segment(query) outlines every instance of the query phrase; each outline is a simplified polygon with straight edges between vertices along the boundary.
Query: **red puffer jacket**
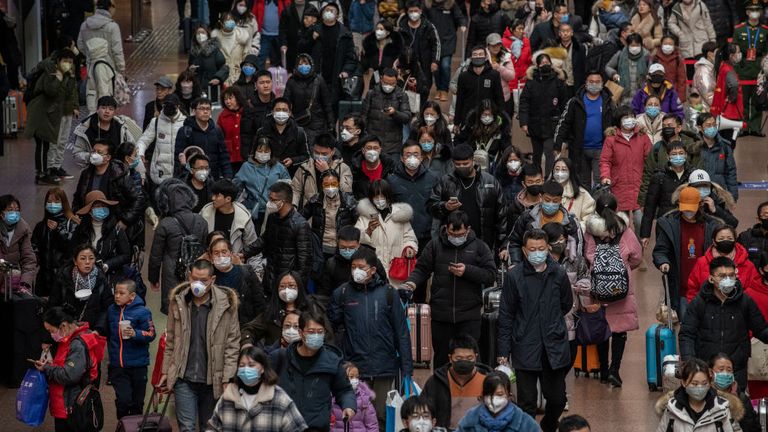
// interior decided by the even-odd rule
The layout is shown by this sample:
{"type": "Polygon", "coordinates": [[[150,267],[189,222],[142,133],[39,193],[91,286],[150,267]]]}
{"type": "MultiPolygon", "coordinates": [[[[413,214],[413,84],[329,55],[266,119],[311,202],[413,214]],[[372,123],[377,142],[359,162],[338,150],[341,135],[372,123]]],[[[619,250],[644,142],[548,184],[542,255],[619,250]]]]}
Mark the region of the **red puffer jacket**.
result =
{"type": "MultiPolygon", "coordinates": [[[[737,277],[746,293],[761,284],[761,278],[753,264],[749,259],[748,251],[740,244],[736,242],[735,249],[734,261],[736,265],[736,271],[737,277]]],[[[688,282],[687,297],[689,302],[697,295],[703,284],[707,282],[710,274],[709,269],[709,265],[713,258],[712,249],[711,245],[703,257],[699,257],[693,269],[690,274],[688,282]]]]}

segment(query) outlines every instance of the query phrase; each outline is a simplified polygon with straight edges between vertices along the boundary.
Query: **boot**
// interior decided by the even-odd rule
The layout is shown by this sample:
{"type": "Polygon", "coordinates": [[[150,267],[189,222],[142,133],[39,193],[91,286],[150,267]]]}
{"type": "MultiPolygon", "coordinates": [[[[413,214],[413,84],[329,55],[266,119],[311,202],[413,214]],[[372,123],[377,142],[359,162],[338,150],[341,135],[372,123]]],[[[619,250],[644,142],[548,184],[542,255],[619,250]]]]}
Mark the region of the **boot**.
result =
{"type": "Polygon", "coordinates": [[[627,336],[626,332],[622,333],[614,333],[611,338],[611,362],[608,374],[608,381],[615,387],[621,387],[623,383],[619,373],[620,368],[626,343],[627,336]]]}

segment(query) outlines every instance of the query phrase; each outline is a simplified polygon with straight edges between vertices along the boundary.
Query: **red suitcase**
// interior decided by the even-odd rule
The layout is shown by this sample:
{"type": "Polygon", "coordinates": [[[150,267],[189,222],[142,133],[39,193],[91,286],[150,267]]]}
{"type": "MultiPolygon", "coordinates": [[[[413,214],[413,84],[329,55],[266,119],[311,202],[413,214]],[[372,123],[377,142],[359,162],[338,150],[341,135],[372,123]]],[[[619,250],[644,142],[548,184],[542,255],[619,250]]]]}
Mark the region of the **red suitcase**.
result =
{"type": "Polygon", "coordinates": [[[412,358],[414,366],[429,368],[431,364],[433,353],[431,333],[431,310],[429,304],[410,304],[407,309],[410,331],[412,358]]]}

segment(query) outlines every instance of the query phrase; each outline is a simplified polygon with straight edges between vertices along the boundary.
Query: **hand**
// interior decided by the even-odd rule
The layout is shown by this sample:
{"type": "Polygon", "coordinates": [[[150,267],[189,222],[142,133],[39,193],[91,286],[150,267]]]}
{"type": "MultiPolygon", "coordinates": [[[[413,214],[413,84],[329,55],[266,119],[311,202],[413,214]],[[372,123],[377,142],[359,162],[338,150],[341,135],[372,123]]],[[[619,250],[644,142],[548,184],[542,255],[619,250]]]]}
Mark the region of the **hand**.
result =
{"type": "Polygon", "coordinates": [[[47,221],[47,226],[49,229],[50,230],[54,230],[58,227],[58,223],[56,221],[49,219],[47,221]]]}
{"type": "Polygon", "coordinates": [[[610,178],[604,178],[601,183],[605,185],[611,185],[611,181],[610,178]]]}
{"type": "Polygon", "coordinates": [[[521,129],[525,134],[527,137],[529,134],[529,130],[527,125],[523,125],[522,124],[521,129]]]}
{"type": "Polygon", "coordinates": [[[343,79],[348,77],[350,75],[345,71],[344,71],[339,74],[339,77],[343,79]]]}
{"type": "Polygon", "coordinates": [[[646,249],[648,247],[650,240],[649,238],[642,238],[641,240],[641,244],[643,248],[644,249],[646,249]]]}
{"type": "Polygon", "coordinates": [[[315,159],[314,161],[315,167],[318,172],[322,173],[326,171],[330,168],[328,162],[321,160],[315,159]]]}
{"type": "Polygon", "coordinates": [[[451,199],[446,202],[445,206],[446,210],[451,211],[453,211],[457,209],[462,205],[460,201],[452,199],[451,199]]]}
{"type": "Polygon", "coordinates": [[[216,78],[213,79],[209,81],[209,85],[216,86],[220,84],[220,80],[216,78]]]}
{"type": "Polygon", "coordinates": [[[343,417],[349,419],[353,418],[355,416],[355,412],[354,410],[350,408],[347,408],[343,410],[343,417]]]}
{"type": "Polygon", "coordinates": [[[465,32],[467,31],[467,27],[465,26],[460,26],[458,29],[459,32],[465,32]]]}
{"type": "Polygon", "coordinates": [[[504,261],[508,260],[509,256],[508,250],[506,249],[502,250],[501,250],[498,255],[501,260],[504,261]]]}
{"type": "Polygon", "coordinates": [[[433,62],[431,65],[431,70],[433,73],[437,71],[439,67],[439,65],[438,64],[433,62]]]}
{"type": "Polygon", "coordinates": [[[505,365],[505,367],[508,363],[508,361],[506,357],[497,357],[497,361],[499,364],[500,365],[505,365]]]}
{"type": "Polygon", "coordinates": [[[706,210],[710,213],[715,213],[716,210],[714,200],[709,196],[706,197],[701,200],[700,206],[701,205],[706,210]]]}
{"type": "Polygon", "coordinates": [[[287,46],[281,46],[280,48],[281,52],[286,53],[287,51],[287,46]]]}
{"type": "Polygon", "coordinates": [[[127,226],[123,221],[118,221],[117,226],[119,229],[124,230],[128,227],[127,226]]]}
{"type": "Polygon", "coordinates": [[[403,251],[403,256],[405,256],[407,258],[412,258],[416,255],[416,251],[411,247],[405,247],[403,251]]]}
{"type": "Polygon", "coordinates": [[[670,266],[668,263],[664,263],[659,266],[659,270],[663,273],[667,274],[669,272],[670,266]]]}
{"type": "Polygon", "coordinates": [[[75,109],[74,111],[73,109],[73,117],[78,118],[80,117],[80,113],[79,109],[75,109]]]}
{"type": "Polygon", "coordinates": [[[282,162],[282,163],[286,168],[291,166],[293,163],[292,159],[290,158],[285,158],[282,162]]]}
{"type": "Polygon", "coordinates": [[[614,74],[612,78],[613,81],[618,82],[620,81],[620,75],[618,74],[614,74]]]}
{"type": "Polygon", "coordinates": [[[155,292],[160,292],[161,287],[159,282],[154,282],[156,283],[151,283],[150,286],[151,290],[155,292]]]}
{"type": "Polygon", "coordinates": [[[459,263],[454,265],[449,265],[448,271],[457,277],[462,277],[466,269],[465,265],[463,263],[459,263]]]}
{"type": "Polygon", "coordinates": [[[181,165],[186,165],[186,156],[184,153],[180,153],[178,156],[178,159],[181,165]]]}

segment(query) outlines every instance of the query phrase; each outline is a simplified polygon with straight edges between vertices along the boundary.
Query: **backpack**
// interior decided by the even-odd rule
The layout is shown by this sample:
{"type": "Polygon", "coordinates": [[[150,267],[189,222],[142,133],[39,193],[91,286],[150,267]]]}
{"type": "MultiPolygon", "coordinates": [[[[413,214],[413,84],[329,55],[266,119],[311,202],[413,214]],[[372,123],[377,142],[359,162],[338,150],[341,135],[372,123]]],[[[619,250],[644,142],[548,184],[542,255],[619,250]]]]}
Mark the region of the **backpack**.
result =
{"type": "Polygon", "coordinates": [[[179,255],[175,266],[174,273],[177,279],[182,281],[187,278],[187,273],[191,266],[205,251],[205,250],[198,237],[189,231],[178,217],[172,216],[183,231],[179,255]]]}
{"type": "Polygon", "coordinates": [[[594,264],[591,271],[591,286],[590,290],[592,297],[602,302],[611,302],[623,299],[627,296],[629,289],[628,271],[621,257],[620,250],[618,242],[614,243],[605,243],[596,245],[594,264]]]}

